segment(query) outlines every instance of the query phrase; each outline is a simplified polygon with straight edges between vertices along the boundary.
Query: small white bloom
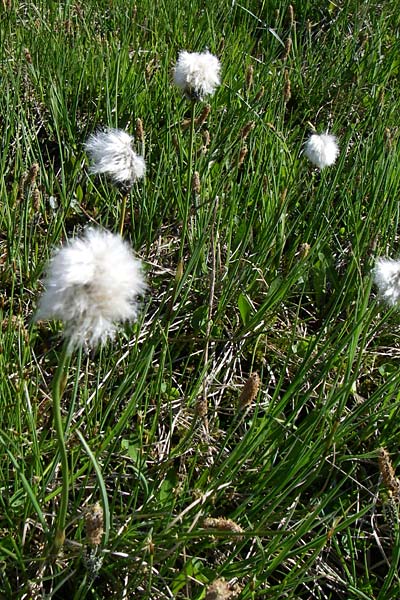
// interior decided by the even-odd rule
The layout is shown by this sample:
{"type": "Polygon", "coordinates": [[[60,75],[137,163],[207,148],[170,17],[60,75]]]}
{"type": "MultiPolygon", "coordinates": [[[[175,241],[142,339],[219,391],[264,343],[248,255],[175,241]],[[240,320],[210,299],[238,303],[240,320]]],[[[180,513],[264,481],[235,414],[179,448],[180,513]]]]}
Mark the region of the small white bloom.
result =
{"type": "Polygon", "coordinates": [[[103,230],[88,228],[82,237],[69,240],[66,245],[55,252],[48,266],[44,283],[45,291],[40,299],[35,320],[50,319],[59,319],[65,323],[65,337],[69,339],[70,350],[76,346],[96,346],[99,342],[103,343],[109,338],[113,338],[120,322],[133,321],[137,315],[137,296],[142,295],[146,287],[140,261],[136,259],[127,243],[119,236],[103,230]]]}
{"type": "Polygon", "coordinates": [[[339,148],[337,143],[337,139],[335,136],[328,134],[314,134],[310,136],[305,145],[304,153],[309,160],[320,169],[330,166],[334,164],[339,154],[339,148]]]}
{"type": "Polygon", "coordinates": [[[144,176],[146,168],[145,162],[143,157],[136,154],[132,148],[134,138],[122,130],[109,128],[91,135],[85,145],[85,148],[91,159],[93,164],[90,168],[90,172],[96,174],[107,174],[115,183],[130,186],[136,181],[144,176]]]}
{"type": "Polygon", "coordinates": [[[389,258],[381,257],[377,259],[373,272],[373,277],[381,296],[389,305],[393,306],[399,303],[400,299],[400,261],[389,258]]]}
{"type": "Polygon", "coordinates": [[[205,96],[213,94],[220,83],[220,73],[221,67],[220,62],[217,57],[208,52],[200,53],[190,53],[186,51],[180,51],[175,67],[173,75],[176,86],[182,90],[189,99],[196,100],[202,100],[205,96]]]}

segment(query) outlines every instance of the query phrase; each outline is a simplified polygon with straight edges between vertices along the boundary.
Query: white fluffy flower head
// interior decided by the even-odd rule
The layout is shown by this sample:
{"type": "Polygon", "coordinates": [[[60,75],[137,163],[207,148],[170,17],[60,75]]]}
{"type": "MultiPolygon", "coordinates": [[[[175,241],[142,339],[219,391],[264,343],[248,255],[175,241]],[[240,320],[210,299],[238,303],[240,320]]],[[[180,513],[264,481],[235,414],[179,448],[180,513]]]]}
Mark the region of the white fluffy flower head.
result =
{"type": "Polygon", "coordinates": [[[305,156],[316,166],[321,169],[334,164],[339,154],[339,148],[337,143],[337,139],[335,136],[328,134],[312,134],[306,142],[304,152],[305,156]]]}
{"type": "Polygon", "coordinates": [[[217,57],[208,52],[200,53],[190,53],[186,51],[180,51],[175,67],[173,75],[176,86],[183,91],[188,98],[194,100],[201,100],[208,95],[212,95],[220,84],[220,73],[221,67],[220,62],[217,57]]]}
{"type": "Polygon", "coordinates": [[[389,258],[381,257],[377,259],[373,272],[373,278],[379,290],[379,292],[383,300],[387,302],[390,306],[394,306],[400,302],[400,261],[389,258]]]}
{"type": "Polygon", "coordinates": [[[136,154],[132,148],[134,138],[122,130],[109,128],[91,135],[85,145],[85,148],[90,157],[92,164],[90,168],[90,172],[96,174],[106,174],[117,184],[123,184],[129,187],[135,182],[144,176],[146,168],[145,162],[143,157],[136,154]]]}
{"type": "Polygon", "coordinates": [[[40,299],[35,320],[50,319],[58,319],[63,321],[65,325],[64,335],[69,341],[69,350],[76,346],[93,347],[104,342],[109,338],[113,338],[118,328],[118,323],[135,320],[137,313],[137,296],[142,295],[146,287],[140,261],[136,259],[127,243],[119,236],[103,230],[91,228],[86,230],[82,237],[71,240],[54,254],[50,261],[44,283],[45,291],[40,299]]]}

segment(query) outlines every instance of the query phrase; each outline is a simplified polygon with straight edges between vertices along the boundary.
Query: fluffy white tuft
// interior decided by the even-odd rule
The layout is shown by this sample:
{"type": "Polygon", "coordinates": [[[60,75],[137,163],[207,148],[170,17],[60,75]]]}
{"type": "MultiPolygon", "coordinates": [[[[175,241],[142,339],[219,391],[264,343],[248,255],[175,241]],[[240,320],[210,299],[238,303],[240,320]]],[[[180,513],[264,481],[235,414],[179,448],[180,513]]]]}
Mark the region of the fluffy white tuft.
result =
{"type": "Polygon", "coordinates": [[[373,272],[373,277],[381,296],[389,305],[394,306],[400,302],[400,261],[389,258],[381,257],[377,259],[373,272]]]}
{"type": "Polygon", "coordinates": [[[93,164],[90,168],[90,172],[96,174],[107,174],[116,184],[124,184],[130,186],[136,181],[144,176],[146,168],[145,162],[143,157],[136,154],[132,148],[134,138],[122,130],[109,128],[91,135],[85,145],[85,148],[93,164]]]}
{"type": "Polygon", "coordinates": [[[190,53],[186,51],[180,51],[175,67],[173,75],[176,86],[182,90],[189,99],[196,100],[201,100],[208,95],[212,95],[220,84],[220,73],[221,67],[220,62],[217,57],[208,52],[200,53],[190,53]]]}
{"type": "Polygon", "coordinates": [[[320,169],[330,166],[334,164],[339,154],[339,148],[337,143],[337,139],[335,136],[328,134],[314,134],[310,136],[305,145],[304,153],[311,162],[320,169]]]}
{"type": "Polygon", "coordinates": [[[44,283],[45,291],[40,299],[35,320],[50,319],[59,319],[65,323],[65,336],[69,341],[70,349],[77,346],[92,347],[104,342],[109,338],[113,338],[118,328],[118,323],[135,320],[137,313],[137,296],[142,295],[146,288],[140,261],[134,257],[129,245],[119,236],[99,229],[88,228],[82,237],[73,239],[55,253],[49,263],[44,283]]]}

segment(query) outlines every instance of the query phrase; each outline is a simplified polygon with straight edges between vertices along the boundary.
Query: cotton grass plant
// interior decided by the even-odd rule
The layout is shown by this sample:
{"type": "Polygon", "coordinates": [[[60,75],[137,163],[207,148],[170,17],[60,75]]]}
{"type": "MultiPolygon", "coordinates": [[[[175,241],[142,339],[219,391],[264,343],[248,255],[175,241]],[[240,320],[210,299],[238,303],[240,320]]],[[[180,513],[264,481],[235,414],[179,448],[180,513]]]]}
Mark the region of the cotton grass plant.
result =
{"type": "Polygon", "coordinates": [[[137,298],[144,293],[146,286],[140,261],[134,257],[132,251],[120,236],[98,229],[88,228],[82,236],[70,240],[53,254],[48,266],[44,283],[45,290],[39,300],[38,309],[35,316],[35,320],[54,319],[64,322],[64,345],[52,385],[53,416],[61,462],[62,487],[60,504],[53,543],[53,550],[56,555],[64,542],[65,534],[65,523],[68,505],[69,471],[61,407],[62,392],[69,358],[73,350],[95,348],[115,336],[119,323],[136,320],[138,309],[137,298]]]}
{"type": "Polygon", "coordinates": [[[196,104],[202,101],[208,96],[213,95],[220,84],[221,63],[217,57],[207,51],[202,53],[182,51],[179,54],[173,70],[173,81],[190,103],[190,132],[188,152],[186,196],[185,207],[183,217],[183,227],[180,250],[179,260],[181,261],[183,256],[184,246],[186,239],[186,234],[192,188],[192,180],[194,173],[194,152],[195,130],[195,112],[196,104]]]}
{"type": "Polygon", "coordinates": [[[304,153],[311,163],[321,170],[329,166],[334,165],[339,154],[339,148],[336,137],[330,134],[318,134],[314,133],[306,141],[304,149],[304,153]]]}
{"type": "Polygon", "coordinates": [[[127,196],[132,187],[136,182],[144,177],[146,170],[146,166],[144,157],[137,154],[133,149],[134,138],[123,130],[108,128],[109,129],[92,134],[87,141],[85,145],[85,149],[91,160],[90,172],[93,174],[105,174],[118,186],[122,187],[123,192],[120,217],[119,232],[122,236],[124,225],[126,208],[127,196]]]}
{"type": "Polygon", "coordinates": [[[398,305],[400,300],[400,261],[389,258],[381,257],[376,259],[375,266],[373,270],[373,275],[374,281],[378,287],[379,293],[383,301],[393,307],[398,305]]]}

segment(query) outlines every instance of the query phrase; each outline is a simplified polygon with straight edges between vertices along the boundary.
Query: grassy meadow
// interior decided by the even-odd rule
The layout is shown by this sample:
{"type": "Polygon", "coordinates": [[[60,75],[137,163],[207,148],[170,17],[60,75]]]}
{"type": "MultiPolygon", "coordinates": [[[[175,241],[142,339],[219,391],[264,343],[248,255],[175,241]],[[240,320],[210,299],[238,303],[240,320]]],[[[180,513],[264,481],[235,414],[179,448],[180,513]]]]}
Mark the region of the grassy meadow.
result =
{"type": "Polygon", "coordinates": [[[297,0],[195,2],[109,0],[76,2],[4,0],[0,6],[0,116],[1,128],[0,281],[1,332],[0,378],[0,599],[189,599],[398,600],[400,596],[400,559],[399,496],[384,476],[382,447],[390,454],[394,470],[399,462],[400,352],[399,313],[380,302],[370,274],[377,256],[398,256],[400,207],[399,140],[400,6],[398,2],[297,0]],[[33,321],[45,267],[53,249],[91,224],[118,232],[122,195],[106,178],[91,176],[84,144],[90,134],[105,126],[121,128],[136,136],[140,118],[145,136],[135,149],[146,156],[147,173],[129,195],[123,235],[144,263],[148,285],[137,323],[126,326],[113,342],[91,352],[74,351],[64,383],[62,406],[70,472],[66,540],[58,556],[50,558],[46,550],[53,537],[62,481],[53,421],[51,384],[62,349],[62,323],[33,321]],[[190,104],[172,84],[172,70],[180,49],[201,52],[207,48],[222,61],[222,82],[214,95],[196,104],[193,153],[190,149],[190,104]],[[301,152],[312,129],[337,135],[340,151],[336,164],[319,172],[301,152]],[[87,517],[101,506],[104,520],[100,544],[88,544],[87,517]],[[200,185],[191,183],[196,170],[200,185]]]}

